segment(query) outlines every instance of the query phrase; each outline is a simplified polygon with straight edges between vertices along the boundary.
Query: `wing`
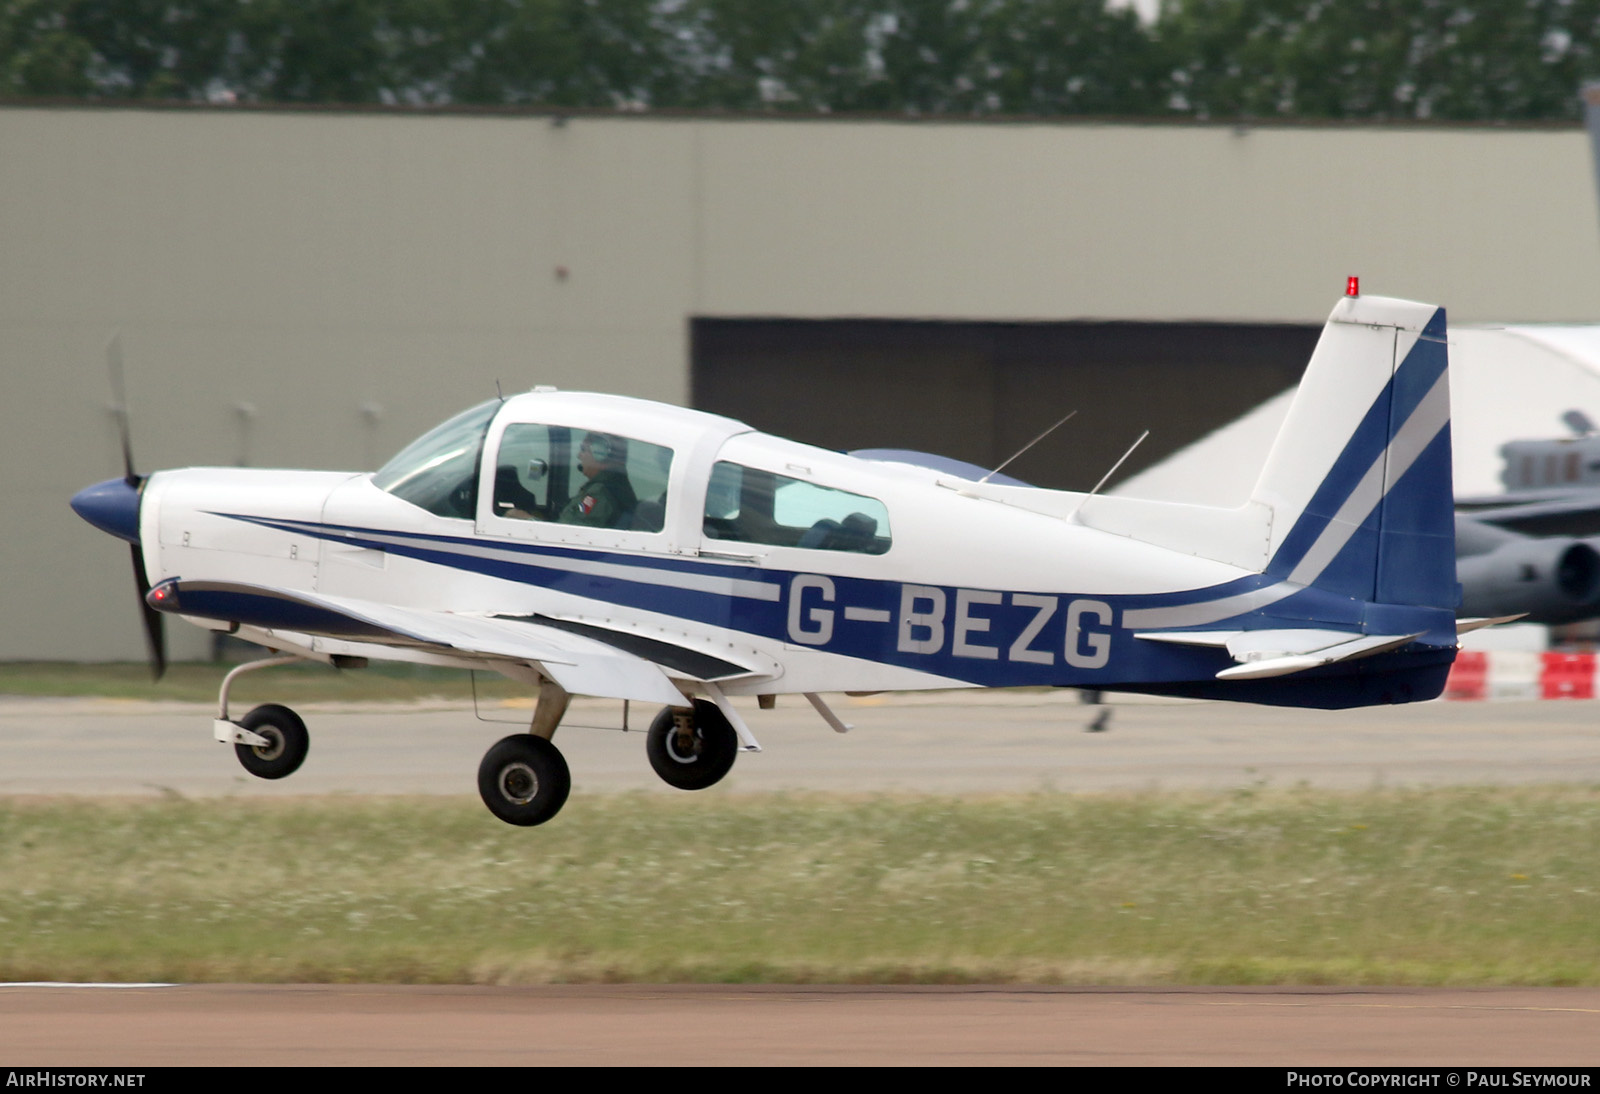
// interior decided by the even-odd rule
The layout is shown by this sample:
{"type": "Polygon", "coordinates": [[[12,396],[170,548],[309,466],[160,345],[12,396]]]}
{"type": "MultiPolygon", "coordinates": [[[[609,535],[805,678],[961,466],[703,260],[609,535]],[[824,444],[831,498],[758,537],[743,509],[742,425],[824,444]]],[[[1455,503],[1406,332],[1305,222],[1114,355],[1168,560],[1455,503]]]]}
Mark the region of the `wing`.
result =
{"type": "Polygon", "coordinates": [[[1527,493],[1457,499],[1458,511],[1478,521],[1514,531],[1537,536],[1562,535],[1579,537],[1600,534],[1600,490],[1583,489],[1558,491],[1532,491],[1527,493]]]}
{"type": "Polygon", "coordinates": [[[514,617],[470,615],[404,607],[244,583],[170,580],[152,589],[147,599],[157,610],[236,624],[391,647],[415,649],[532,666],[573,694],[679,705],[685,700],[669,674],[696,680],[722,680],[753,674],[749,668],[688,647],[590,625],[537,616],[514,617]]]}

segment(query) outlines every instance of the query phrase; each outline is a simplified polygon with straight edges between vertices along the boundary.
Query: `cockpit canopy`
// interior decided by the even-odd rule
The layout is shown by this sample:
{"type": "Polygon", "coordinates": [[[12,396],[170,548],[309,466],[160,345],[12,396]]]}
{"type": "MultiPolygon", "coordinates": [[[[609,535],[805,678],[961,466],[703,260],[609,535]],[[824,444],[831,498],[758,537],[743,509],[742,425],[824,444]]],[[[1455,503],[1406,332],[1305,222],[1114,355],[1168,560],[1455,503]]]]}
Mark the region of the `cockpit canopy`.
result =
{"type": "Polygon", "coordinates": [[[682,512],[673,518],[676,538],[876,555],[886,553],[890,544],[888,507],[874,497],[817,480],[808,465],[841,457],[751,432],[739,423],[689,410],[609,397],[558,394],[485,402],[453,417],[406,447],[373,476],[373,485],[438,517],[489,522],[479,530],[515,535],[520,522],[543,522],[659,535],[669,527],[669,492],[701,512],[697,521],[682,512]],[[489,505],[480,513],[480,486],[493,492],[489,505]],[[504,409],[507,417],[496,427],[496,417],[504,409]],[[691,466],[674,466],[692,455],[691,466]]]}

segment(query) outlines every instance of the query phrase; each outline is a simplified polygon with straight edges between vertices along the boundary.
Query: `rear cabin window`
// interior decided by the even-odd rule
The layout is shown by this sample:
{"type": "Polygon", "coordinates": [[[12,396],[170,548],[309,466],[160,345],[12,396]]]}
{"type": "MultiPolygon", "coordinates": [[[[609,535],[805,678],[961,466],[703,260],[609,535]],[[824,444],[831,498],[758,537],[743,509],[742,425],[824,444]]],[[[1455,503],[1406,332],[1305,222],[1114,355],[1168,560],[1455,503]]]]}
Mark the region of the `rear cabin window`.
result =
{"type": "Polygon", "coordinates": [[[891,543],[887,508],[877,499],[730,462],[717,462],[708,485],[704,532],[709,539],[869,554],[885,554],[891,543]]]}
{"type": "Polygon", "coordinates": [[[532,423],[507,425],[496,456],[493,514],[506,519],[540,521],[656,533],[664,528],[668,483],[673,455],[672,449],[612,433],[532,423]]]}

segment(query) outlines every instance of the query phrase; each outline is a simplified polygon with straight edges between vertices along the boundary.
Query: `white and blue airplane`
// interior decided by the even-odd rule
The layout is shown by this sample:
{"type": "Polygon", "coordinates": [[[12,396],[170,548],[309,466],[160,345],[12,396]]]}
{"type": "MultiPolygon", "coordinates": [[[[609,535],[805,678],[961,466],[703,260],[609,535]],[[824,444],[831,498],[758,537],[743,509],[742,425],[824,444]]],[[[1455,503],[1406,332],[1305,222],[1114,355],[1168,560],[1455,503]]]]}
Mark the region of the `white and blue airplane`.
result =
{"type": "Polygon", "coordinates": [[[157,667],[162,663],[160,612],[253,641],[277,655],[238,668],[223,681],[214,732],[255,776],[278,779],[298,769],[309,748],[302,719],[276,703],[230,718],[227,690],[240,672],[297,658],[354,667],[376,658],[499,672],[538,692],[530,729],[495,743],[479,767],[479,791],[492,813],[511,824],[538,825],[558,813],[571,787],[567,764],[551,740],[574,694],[661,706],[646,738],[649,762],[667,783],[690,790],[714,785],[757,740],[729,697],[802,694],[836,731],[846,728],[818,693],[1015,686],[1077,687],[1324,708],[1426,700],[1441,693],[1458,637],[1445,310],[1357,293],[1353,286],[1334,309],[1253,493],[1241,508],[1223,509],[1034,488],[921,454],[845,455],[770,436],[725,417],[629,398],[541,389],[473,407],[432,430],[375,473],[199,468],[127,475],[83,490],[71,504],[92,525],[130,542],[157,667]]]}

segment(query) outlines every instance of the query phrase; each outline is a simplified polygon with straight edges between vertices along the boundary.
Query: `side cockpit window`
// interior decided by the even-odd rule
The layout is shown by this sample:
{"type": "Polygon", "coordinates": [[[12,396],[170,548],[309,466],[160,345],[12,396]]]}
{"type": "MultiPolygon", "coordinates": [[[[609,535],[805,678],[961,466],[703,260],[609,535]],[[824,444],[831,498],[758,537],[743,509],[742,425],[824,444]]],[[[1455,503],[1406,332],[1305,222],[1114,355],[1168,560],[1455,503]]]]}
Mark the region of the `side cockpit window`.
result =
{"type": "Polygon", "coordinates": [[[504,430],[495,462],[493,512],[501,518],[658,533],[664,528],[668,486],[673,450],[606,431],[538,424],[511,424],[504,430]]]}
{"type": "Polygon", "coordinates": [[[708,486],[704,530],[709,539],[880,555],[888,551],[891,541],[887,508],[871,497],[725,461],[716,463],[708,486]]]}
{"type": "Polygon", "coordinates": [[[502,404],[499,400],[492,400],[457,415],[424,435],[403,450],[374,475],[373,482],[379,488],[439,516],[463,519],[475,518],[478,476],[484,438],[491,420],[502,404]]]}

